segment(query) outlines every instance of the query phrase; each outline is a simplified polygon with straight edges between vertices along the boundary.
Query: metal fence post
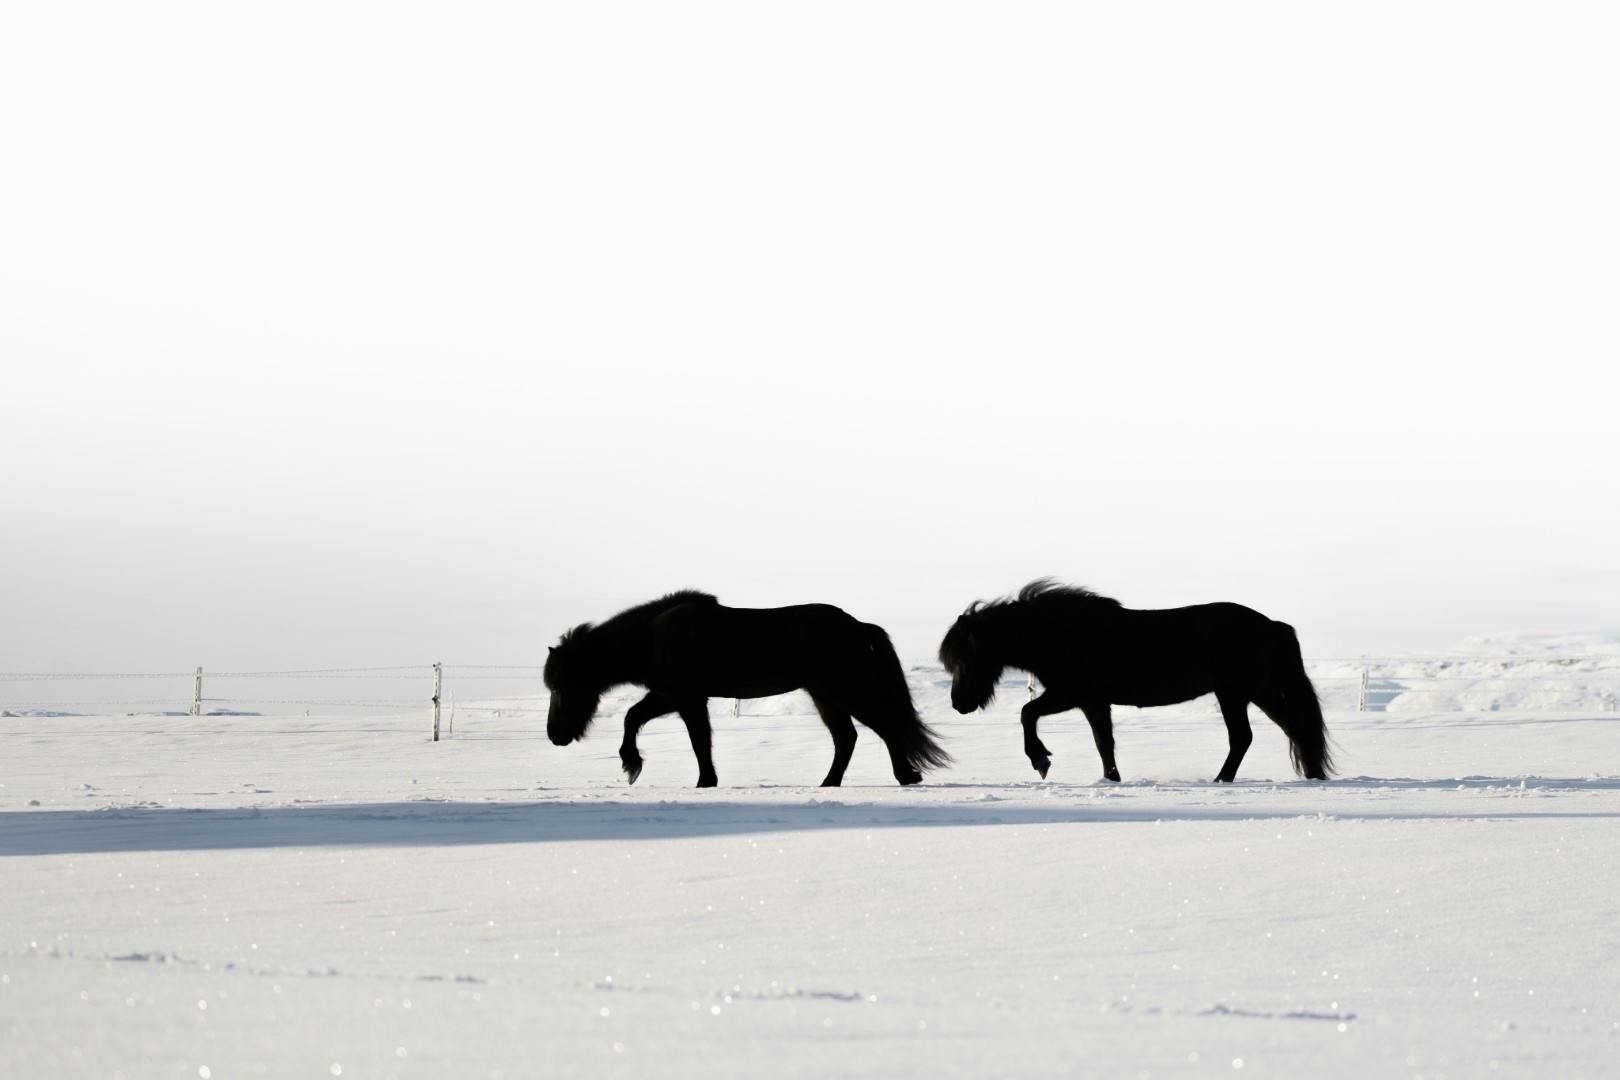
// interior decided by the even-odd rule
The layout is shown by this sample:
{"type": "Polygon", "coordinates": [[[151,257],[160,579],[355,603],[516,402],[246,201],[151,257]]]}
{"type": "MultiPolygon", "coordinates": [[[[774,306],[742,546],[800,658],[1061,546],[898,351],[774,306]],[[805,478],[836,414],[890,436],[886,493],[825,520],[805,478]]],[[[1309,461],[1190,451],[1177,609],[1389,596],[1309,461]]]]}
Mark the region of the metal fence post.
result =
{"type": "Polygon", "coordinates": [[[435,662],[433,666],[434,676],[432,700],[433,710],[433,741],[440,741],[440,710],[442,683],[442,662],[435,662]]]}
{"type": "Polygon", "coordinates": [[[1358,712],[1364,712],[1368,711],[1368,694],[1369,672],[1365,666],[1361,673],[1359,688],[1358,705],[1358,712]]]}
{"type": "Polygon", "coordinates": [[[195,669],[193,699],[190,709],[189,716],[201,716],[200,708],[202,697],[202,678],[203,670],[200,666],[195,669]]]}

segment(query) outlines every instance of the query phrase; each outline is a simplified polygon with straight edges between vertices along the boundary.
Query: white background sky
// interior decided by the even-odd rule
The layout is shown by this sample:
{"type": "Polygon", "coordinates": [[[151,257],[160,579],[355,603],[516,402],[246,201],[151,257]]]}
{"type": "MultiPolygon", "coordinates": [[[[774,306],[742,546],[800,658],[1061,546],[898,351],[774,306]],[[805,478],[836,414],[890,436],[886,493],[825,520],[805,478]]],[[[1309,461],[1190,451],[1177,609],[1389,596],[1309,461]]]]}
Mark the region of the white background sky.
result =
{"type": "Polygon", "coordinates": [[[0,670],[80,670],[417,662],[535,662],[564,627],[680,586],[703,587],[740,606],[827,600],[891,629],[904,655],[926,657],[962,605],[1049,573],[1148,607],[1233,598],[1297,624],[1308,655],[1443,649],[1469,633],[1620,627],[1620,492],[1615,445],[1620,233],[1620,21],[1608,4],[352,4],[6,4],[0,27],[0,670]]]}

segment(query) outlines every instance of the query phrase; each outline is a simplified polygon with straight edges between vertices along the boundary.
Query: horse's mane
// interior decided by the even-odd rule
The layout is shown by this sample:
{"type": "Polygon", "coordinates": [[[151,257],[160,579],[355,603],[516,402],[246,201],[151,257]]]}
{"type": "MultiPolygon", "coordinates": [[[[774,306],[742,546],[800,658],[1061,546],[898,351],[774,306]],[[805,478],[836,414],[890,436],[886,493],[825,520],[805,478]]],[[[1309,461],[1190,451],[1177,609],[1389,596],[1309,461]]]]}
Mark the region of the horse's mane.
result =
{"type": "Polygon", "coordinates": [[[974,601],[963,614],[970,615],[1006,608],[1018,604],[1029,604],[1047,608],[1095,607],[1120,608],[1120,601],[1099,594],[1085,587],[1060,584],[1048,576],[1032,581],[1019,590],[1016,595],[989,601],[974,601]]]}
{"type": "Polygon", "coordinates": [[[597,630],[614,630],[645,621],[673,607],[686,603],[718,604],[717,597],[697,590],[686,589],[673,592],[659,598],[624,610],[600,624],[584,623],[565,632],[559,641],[559,647],[597,630]]]}
{"type": "Polygon", "coordinates": [[[1079,586],[1062,585],[1048,577],[1035,580],[1024,586],[1017,595],[1016,603],[1046,603],[1068,605],[1078,604],[1098,606],[1120,607],[1120,601],[1101,595],[1090,589],[1079,586]]]}
{"type": "Polygon", "coordinates": [[[1007,620],[997,617],[1003,614],[1062,619],[1067,614],[1084,614],[1120,609],[1120,602],[1080,586],[1061,585],[1051,578],[1041,578],[1027,584],[1015,595],[989,601],[976,601],[970,604],[943,639],[939,652],[940,661],[947,670],[955,673],[976,655],[981,655],[986,633],[999,637],[998,628],[1005,627],[1007,620]]]}

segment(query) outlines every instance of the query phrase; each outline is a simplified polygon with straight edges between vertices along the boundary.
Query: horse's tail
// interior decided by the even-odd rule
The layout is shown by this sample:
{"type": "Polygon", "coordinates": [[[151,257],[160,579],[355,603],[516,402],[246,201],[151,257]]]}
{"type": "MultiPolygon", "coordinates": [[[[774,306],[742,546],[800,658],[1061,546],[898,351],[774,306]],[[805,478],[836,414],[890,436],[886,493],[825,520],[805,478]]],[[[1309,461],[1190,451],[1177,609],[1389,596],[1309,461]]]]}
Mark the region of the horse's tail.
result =
{"type": "Polygon", "coordinates": [[[1272,625],[1275,632],[1270,665],[1270,685],[1266,700],[1259,702],[1269,717],[1280,726],[1290,740],[1290,755],[1296,773],[1310,779],[1327,779],[1335,769],[1329,737],[1317,693],[1305,670],[1301,651],[1294,628],[1288,624],[1274,621],[1272,625]]]}
{"type": "Polygon", "coordinates": [[[867,634],[871,660],[870,691],[878,707],[867,714],[874,720],[879,716],[892,719],[887,730],[878,729],[863,717],[863,721],[874,727],[911,767],[919,772],[949,764],[952,759],[938,742],[936,733],[917,713],[901,663],[886,632],[874,624],[861,624],[867,634]]]}

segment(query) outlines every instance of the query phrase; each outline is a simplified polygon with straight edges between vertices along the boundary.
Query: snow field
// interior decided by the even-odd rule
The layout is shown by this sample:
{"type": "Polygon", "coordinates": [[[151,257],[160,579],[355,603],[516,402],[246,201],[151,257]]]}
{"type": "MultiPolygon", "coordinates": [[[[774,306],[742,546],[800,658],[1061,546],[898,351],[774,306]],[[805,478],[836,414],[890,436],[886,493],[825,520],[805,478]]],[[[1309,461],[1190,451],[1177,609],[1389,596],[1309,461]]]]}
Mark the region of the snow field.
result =
{"type": "Polygon", "coordinates": [[[720,789],[700,791],[682,726],[670,717],[642,732],[646,772],[625,787],[615,755],[626,694],[609,701],[586,742],[556,749],[532,712],[458,717],[456,738],[433,745],[420,718],[7,718],[0,730],[0,1075],[114,1077],[943,1076],[1134,1075],[1353,1076],[1608,1075],[1620,1042],[1620,782],[1613,763],[1615,719],[1598,714],[1330,714],[1345,778],[1323,786],[1293,780],[1281,735],[1261,717],[1237,786],[1209,785],[1226,747],[1214,707],[1116,713],[1122,785],[1106,785],[1078,714],[1042,721],[1055,768],[1041,783],[1022,756],[1011,689],[991,713],[966,719],[936,708],[922,685],[918,697],[959,763],[916,789],[895,787],[879,742],[864,730],[844,789],[814,789],[831,755],[830,739],[797,696],[713,710],[720,789]]]}

